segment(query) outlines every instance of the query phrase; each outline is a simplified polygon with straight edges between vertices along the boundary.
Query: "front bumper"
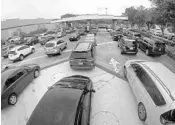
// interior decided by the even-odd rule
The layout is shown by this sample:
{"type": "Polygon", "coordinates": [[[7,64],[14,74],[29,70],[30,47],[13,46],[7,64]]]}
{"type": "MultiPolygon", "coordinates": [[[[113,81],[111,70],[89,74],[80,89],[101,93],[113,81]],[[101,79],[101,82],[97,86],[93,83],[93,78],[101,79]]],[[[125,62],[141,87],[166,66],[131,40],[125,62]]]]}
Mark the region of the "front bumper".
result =
{"type": "Polygon", "coordinates": [[[71,68],[76,69],[93,69],[95,66],[94,62],[85,62],[81,64],[78,63],[80,62],[74,62],[70,61],[69,63],[71,68]]]}
{"type": "Polygon", "coordinates": [[[8,56],[9,60],[14,61],[19,60],[19,55],[15,55],[11,56],[10,55],[8,56]]]}
{"type": "Polygon", "coordinates": [[[54,54],[58,54],[60,52],[56,50],[51,50],[53,51],[45,51],[45,54],[50,55],[54,54]]]}

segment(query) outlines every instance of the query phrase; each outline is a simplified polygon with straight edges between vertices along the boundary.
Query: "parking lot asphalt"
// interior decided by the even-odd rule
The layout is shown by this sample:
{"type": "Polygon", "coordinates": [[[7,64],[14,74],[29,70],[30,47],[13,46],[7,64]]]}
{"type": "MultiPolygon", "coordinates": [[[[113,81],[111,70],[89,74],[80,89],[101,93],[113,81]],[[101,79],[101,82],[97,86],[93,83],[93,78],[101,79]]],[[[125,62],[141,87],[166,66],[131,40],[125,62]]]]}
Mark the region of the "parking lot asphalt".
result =
{"type": "MultiPolygon", "coordinates": [[[[157,57],[146,56],[146,54],[140,50],[136,55],[121,55],[120,50],[117,46],[117,42],[112,40],[108,32],[104,30],[99,32],[96,37],[98,46],[96,48],[96,62],[95,60],[96,66],[94,70],[88,71],[84,71],[72,70],[69,66],[68,60],[71,51],[77,42],[68,42],[68,48],[60,55],[49,57],[45,56],[43,48],[39,45],[36,45],[36,53],[31,55],[26,58],[21,62],[14,63],[15,65],[19,65],[25,63],[36,63],[43,67],[47,67],[41,71],[40,77],[36,79],[21,93],[15,106],[10,106],[6,108],[1,111],[1,125],[24,125],[30,116],[33,110],[43,95],[47,91],[47,87],[53,84],[57,81],[63,77],[75,74],[78,74],[88,76],[91,78],[94,84],[94,88],[96,91],[92,99],[92,107],[93,107],[91,115],[91,125],[102,124],[111,124],[117,125],[121,124],[128,125],[142,125],[137,116],[137,111],[134,97],[131,90],[129,84],[125,80],[123,76],[123,72],[122,68],[125,62],[129,59],[139,59],[158,62],[162,63],[175,73],[175,62],[170,58],[166,55],[164,55],[157,57]],[[108,123],[109,120],[113,121],[115,122],[108,123]],[[59,64],[57,63],[61,61],[64,63],[59,64]],[[58,65],[53,66],[54,63],[58,65]]],[[[69,35],[63,38],[68,40],[69,35]]],[[[80,41],[84,40],[85,36],[83,36],[80,41]]],[[[5,61],[2,59],[2,63],[5,61]]]]}
{"type": "Polygon", "coordinates": [[[18,103],[14,106],[10,106],[6,108],[1,111],[1,125],[25,125],[35,107],[41,98],[47,90],[48,87],[52,85],[57,81],[64,77],[74,75],[83,75],[87,76],[91,78],[93,82],[93,88],[97,91],[93,94],[92,99],[91,125],[96,125],[99,123],[108,123],[110,119],[110,121],[117,125],[121,124],[128,125],[134,124],[135,125],[142,125],[137,116],[137,112],[135,100],[129,85],[127,82],[112,75],[103,70],[96,67],[92,70],[88,70],[84,71],[80,70],[72,70],[69,66],[69,62],[64,62],[64,63],[45,69],[41,71],[41,76],[31,82],[26,89],[22,92],[18,98],[18,103]]]}

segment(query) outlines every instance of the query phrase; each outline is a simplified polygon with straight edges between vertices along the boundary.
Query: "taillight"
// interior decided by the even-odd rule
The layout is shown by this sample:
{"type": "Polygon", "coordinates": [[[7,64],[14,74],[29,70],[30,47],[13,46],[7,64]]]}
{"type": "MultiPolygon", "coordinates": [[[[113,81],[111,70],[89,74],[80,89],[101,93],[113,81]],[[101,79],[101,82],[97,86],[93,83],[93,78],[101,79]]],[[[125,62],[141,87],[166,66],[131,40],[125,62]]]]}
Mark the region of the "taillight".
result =
{"type": "Polygon", "coordinates": [[[170,111],[163,113],[160,117],[160,121],[162,125],[174,124],[175,122],[175,109],[171,110],[168,110],[170,111]]]}

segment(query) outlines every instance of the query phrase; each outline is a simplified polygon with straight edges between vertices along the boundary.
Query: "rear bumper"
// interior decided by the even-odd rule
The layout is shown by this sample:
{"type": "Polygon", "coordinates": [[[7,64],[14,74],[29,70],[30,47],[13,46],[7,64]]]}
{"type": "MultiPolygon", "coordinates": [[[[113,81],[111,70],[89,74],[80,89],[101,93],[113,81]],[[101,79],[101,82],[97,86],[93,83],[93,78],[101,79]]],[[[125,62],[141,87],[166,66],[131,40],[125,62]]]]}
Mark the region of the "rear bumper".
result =
{"type": "Polygon", "coordinates": [[[134,50],[127,49],[123,49],[123,52],[128,53],[137,53],[138,51],[138,49],[132,49],[134,50]]]}
{"type": "Polygon", "coordinates": [[[89,63],[83,64],[81,65],[77,63],[78,64],[74,64],[70,62],[69,63],[71,68],[76,69],[92,69],[96,66],[95,65],[94,63],[89,63]]]}

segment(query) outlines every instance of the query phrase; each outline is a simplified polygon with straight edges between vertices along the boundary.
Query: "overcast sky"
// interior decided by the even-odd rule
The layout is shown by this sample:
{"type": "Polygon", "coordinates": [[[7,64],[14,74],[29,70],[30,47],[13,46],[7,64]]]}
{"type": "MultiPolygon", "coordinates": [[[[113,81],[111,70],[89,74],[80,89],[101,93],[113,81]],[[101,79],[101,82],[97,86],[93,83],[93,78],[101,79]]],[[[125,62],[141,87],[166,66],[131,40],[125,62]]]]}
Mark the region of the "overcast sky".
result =
{"type": "Polygon", "coordinates": [[[101,13],[105,13],[104,9],[102,8],[108,8],[107,10],[108,14],[117,15],[121,15],[124,11],[126,7],[142,5],[146,7],[150,7],[151,3],[147,0],[1,0],[1,19],[18,18],[28,19],[35,18],[43,17],[44,18],[60,18],[60,16],[66,13],[81,14],[86,14],[101,13]]]}

